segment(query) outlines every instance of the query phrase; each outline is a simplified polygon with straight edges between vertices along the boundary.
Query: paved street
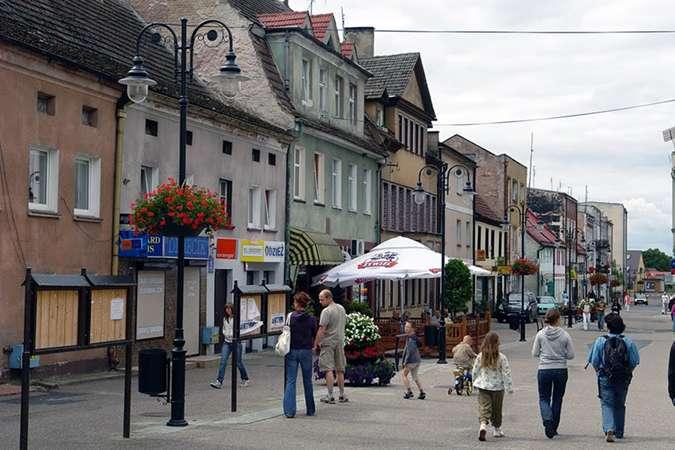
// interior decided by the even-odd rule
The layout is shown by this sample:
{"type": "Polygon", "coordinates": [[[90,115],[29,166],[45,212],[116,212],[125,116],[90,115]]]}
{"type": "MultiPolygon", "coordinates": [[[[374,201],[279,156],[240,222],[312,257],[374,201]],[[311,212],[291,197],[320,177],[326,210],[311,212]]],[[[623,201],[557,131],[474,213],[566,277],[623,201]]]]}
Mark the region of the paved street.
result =
{"type": "MultiPolygon", "coordinates": [[[[188,418],[191,426],[183,429],[173,429],[164,426],[170,408],[138,393],[133,397],[132,439],[121,439],[122,380],[109,380],[66,386],[52,392],[34,394],[31,406],[31,448],[308,448],[474,448],[477,444],[476,398],[447,396],[448,368],[427,360],[421,369],[430,397],[425,401],[403,399],[400,378],[396,377],[390,387],[349,389],[350,404],[342,405],[319,405],[317,417],[307,418],[300,413],[293,421],[282,417],[280,406],[283,372],[280,359],[267,354],[250,356],[247,361],[254,384],[240,391],[239,413],[229,413],[229,392],[212,390],[206,383],[214,377],[214,368],[189,370],[188,418]]],[[[584,332],[576,327],[572,334],[579,356],[572,362],[559,437],[551,441],[545,438],[539,422],[536,387],[536,361],[528,356],[534,327],[528,326],[528,343],[517,343],[517,335],[501,325],[497,326],[504,343],[503,350],[513,365],[515,394],[506,398],[504,426],[507,438],[497,441],[492,439],[481,445],[492,448],[584,448],[608,445],[601,439],[600,414],[594,373],[583,368],[588,345],[598,335],[597,331],[584,332]]],[[[624,315],[628,325],[627,333],[635,339],[640,347],[642,363],[636,372],[628,400],[626,439],[617,445],[623,448],[673,449],[672,425],[675,411],[666,395],[666,357],[673,338],[667,317],[659,315],[655,305],[635,307],[624,315]]],[[[15,448],[18,442],[19,418],[19,398],[0,397],[0,448],[15,448]]],[[[324,389],[317,386],[317,397],[324,389]]]]}

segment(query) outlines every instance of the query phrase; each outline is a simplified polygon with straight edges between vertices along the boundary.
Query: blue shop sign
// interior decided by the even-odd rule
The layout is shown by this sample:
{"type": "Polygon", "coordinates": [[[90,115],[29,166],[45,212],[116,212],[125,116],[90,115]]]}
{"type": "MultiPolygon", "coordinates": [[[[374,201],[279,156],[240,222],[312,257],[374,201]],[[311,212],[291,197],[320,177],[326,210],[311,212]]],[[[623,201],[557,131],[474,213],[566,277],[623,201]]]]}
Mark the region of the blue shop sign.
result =
{"type": "MultiPolygon", "coordinates": [[[[173,259],[177,258],[178,248],[178,238],[155,235],[148,235],[144,234],[134,235],[133,231],[129,230],[120,230],[119,257],[136,258],[168,258],[173,259]]],[[[185,258],[195,260],[208,260],[209,254],[209,241],[207,237],[186,237],[184,246],[185,250],[185,258]]]]}

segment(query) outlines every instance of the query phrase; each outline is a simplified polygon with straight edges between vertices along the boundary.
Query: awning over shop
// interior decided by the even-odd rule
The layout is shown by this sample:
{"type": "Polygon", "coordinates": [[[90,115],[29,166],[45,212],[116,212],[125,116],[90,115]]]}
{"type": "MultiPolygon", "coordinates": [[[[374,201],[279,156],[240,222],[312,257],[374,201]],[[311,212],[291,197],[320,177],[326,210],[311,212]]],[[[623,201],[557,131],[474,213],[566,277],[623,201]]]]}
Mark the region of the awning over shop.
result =
{"type": "Polygon", "coordinates": [[[290,227],[290,237],[289,252],[290,264],[297,266],[303,265],[307,266],[336,265],[343,263],[344,259],[341,249],[333,239],[326,233],[305,231],[294,227],[290,227]]]}

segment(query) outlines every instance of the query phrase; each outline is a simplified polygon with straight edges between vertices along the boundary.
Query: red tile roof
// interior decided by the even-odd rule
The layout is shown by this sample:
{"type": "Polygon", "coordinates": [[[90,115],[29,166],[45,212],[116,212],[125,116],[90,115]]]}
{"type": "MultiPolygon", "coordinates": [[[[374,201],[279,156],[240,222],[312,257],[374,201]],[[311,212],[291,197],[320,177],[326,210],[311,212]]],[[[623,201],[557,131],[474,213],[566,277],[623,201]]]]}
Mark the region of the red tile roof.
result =
{"type": "Polygon", "coordinates": [[[501,222],[503,219],[498,216],[492,209],[481,195],[476,195],[474,198],[474,212],[479,216],[486,219],[491,220],[495,222],[501,222]]]}
{"type": "Polygon", "coordinates": [[[303,27],[309,15],[306,11],[295,12],[295,11],[288,12],[267,14],[261,14],[257,16],[259,21],[262,23],[265,28],[271,28],[269,29],[278,28],[303,27]]]}
{"type": "Polygon", "coordinates": [[[539,224],[538,215],[532,211],[528,209],[527,214],[527,231],[528,235],[541,245],[548,246],[555,246],[558,242],[556,235],[546,224],[539,224]]]}
{"type": "Polygon", "coordinates": [[[354,49],[354,44],[351,42],[342,42],[341,45],[341,52],[343,56],[350,58],[352,58],[354,49]]]}
{"type": "Polygon", "coordinates": [[[325,14],[313,15],[310,18],[313,31],[315,37],[321,41],[324,41],[325,36],[329,26],[331,23],[334,17],[332,13],[325,14]]]}

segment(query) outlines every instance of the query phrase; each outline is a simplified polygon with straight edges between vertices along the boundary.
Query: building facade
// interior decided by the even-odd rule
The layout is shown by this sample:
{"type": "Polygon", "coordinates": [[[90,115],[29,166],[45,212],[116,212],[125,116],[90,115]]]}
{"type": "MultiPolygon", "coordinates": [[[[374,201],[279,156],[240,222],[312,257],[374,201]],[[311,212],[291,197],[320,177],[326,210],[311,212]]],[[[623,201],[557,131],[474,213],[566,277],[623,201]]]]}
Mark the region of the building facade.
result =
{"type": "Polygon", "coordinates": [[[613,270],[624,279],[627,266],[628,237],[628,212],[622,203],[614,203],[591,201],[588,204],[596,207],[605,215],[612,224],[612,239],[610,240],[612,257],[613,270]]]}
{"type": "Polygon", "coordinates": [[[563,302],[562,294],[565,289],[565,251],[560,240],[553,230],[541,221],[537,214],[528,209],[526,244],[526,257],[531,260],[537,261],[539,265],[537,276],[525,276],[525,291],[533,292],[537,296],[554,296],[559,303],[563,302]]]}

